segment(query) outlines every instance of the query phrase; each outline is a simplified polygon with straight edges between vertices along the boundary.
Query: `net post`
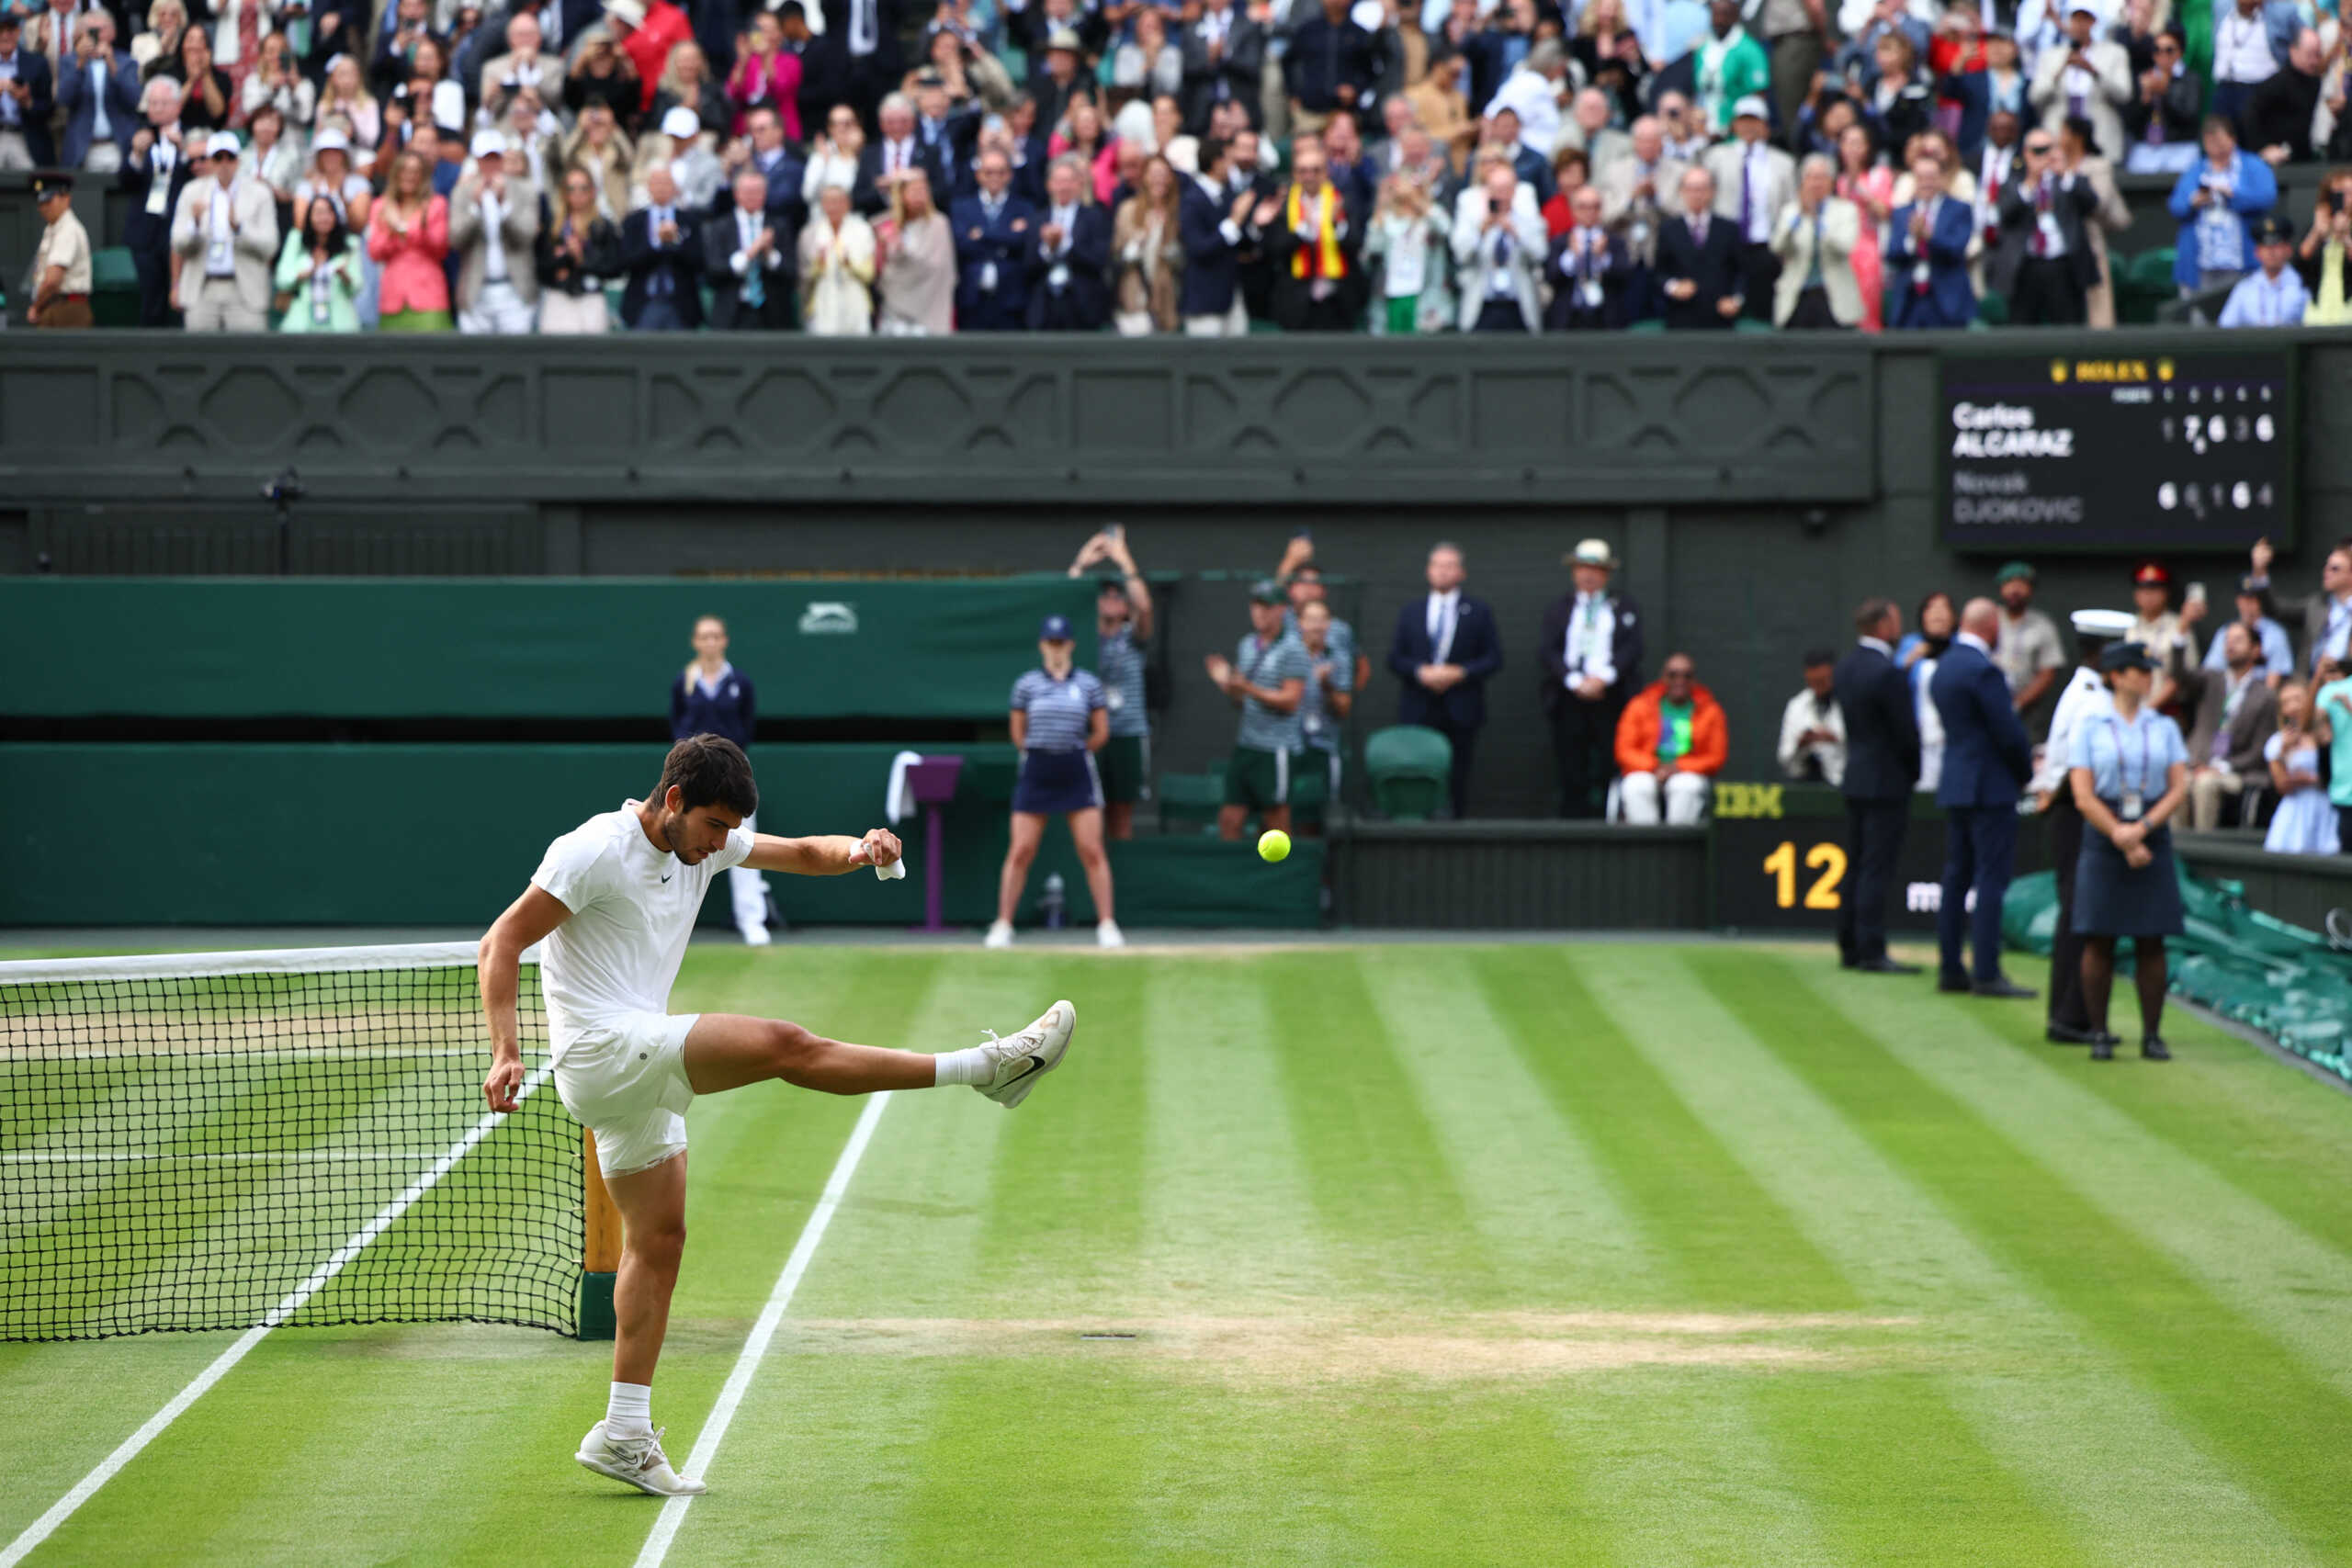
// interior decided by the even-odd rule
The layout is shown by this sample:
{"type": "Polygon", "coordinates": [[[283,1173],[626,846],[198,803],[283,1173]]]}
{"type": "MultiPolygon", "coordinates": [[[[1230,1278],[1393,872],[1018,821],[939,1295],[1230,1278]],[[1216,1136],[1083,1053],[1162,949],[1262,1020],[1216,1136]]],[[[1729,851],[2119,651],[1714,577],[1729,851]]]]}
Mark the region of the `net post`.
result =
{"type": "Polygon", "coordinates": [[[578,1299],[578,1337],[582,1340],[610,1340],[616,1337],[614,1288],[621,1250],[621,1221],[602,1177],[594,1133],[582,1128],[583,1190],[583,1263],[578,1299]]]}

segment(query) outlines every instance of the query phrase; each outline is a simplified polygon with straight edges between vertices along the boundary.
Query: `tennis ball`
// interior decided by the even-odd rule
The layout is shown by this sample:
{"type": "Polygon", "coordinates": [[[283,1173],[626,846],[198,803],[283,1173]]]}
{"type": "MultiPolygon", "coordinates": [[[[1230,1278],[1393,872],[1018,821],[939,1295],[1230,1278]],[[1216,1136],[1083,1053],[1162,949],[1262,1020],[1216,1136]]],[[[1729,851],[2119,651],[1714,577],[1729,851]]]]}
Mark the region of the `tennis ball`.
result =
{"type": "Polygon", "coordinates": [[[1258,852],[1263,860],[1270,863],[1278,863],[1286,858],[1291,850],[1291,841],[1287,833],[1278,829],[1270,829],[1262,833],[1258,842],[1258,852]]]}

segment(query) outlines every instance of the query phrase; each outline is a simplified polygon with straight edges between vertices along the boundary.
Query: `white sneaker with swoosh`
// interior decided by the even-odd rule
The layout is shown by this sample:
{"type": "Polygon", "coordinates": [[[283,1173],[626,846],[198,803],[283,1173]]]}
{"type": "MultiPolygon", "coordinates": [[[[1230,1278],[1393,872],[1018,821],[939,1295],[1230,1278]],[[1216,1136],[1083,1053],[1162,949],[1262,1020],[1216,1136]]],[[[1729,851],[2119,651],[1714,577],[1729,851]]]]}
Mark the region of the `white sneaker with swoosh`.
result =
{"type": "Polygon", "coordinates": [[[656,1428],[649,1437],[632,1439],[610,1438],[603,1420],[591,1427],[574,1458],[584,1467],[652,1495],[665,1496],[697,1495],[708,1490],[703,1482],[679,1475],[670,1465],[660,1441],[666,1428],[656,1428]]]}
{"type": "Polygon", "coordinates": [[[983,1095],[1008,1109],[1019,1106],[1033,1089],[1036,1080],[1060,1064],[1074,1032],[1076,1019],[1073,1003],[1059,999],[1032,1024],[1012,1037],[998,1038],[992,1030],[981,1047],[996,1065],[996,1072],[988,1083],[973,1085],[983,1095]]]}

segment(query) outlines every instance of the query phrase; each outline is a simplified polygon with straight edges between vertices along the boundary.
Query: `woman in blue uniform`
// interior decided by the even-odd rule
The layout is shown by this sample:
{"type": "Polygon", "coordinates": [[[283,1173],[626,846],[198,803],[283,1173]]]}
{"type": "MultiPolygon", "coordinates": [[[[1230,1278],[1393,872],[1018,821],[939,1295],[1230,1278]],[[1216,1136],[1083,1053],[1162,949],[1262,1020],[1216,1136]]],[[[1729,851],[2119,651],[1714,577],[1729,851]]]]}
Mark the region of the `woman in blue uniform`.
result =
{"type": "Polygon", "coordinates": [[[2098,659],[2113,701],[2109,712],[2086,716],[2074,728],[2069,784],[2086,827],[2075,872],[2074,930],[2083,937],[2083,1000],[2091,1023],[2093,1060],[2111,1060],[2115,1037],[2107,1029],[2117,941],[2132,938],[2143,1032],[2142,1056],[2162,1062],[2171,1055],[2159,1032],[2168,972],[2165,937],[2184,931],[2184,914],[2167,824],[2187,795],[2188,771],[2186,747],[2177,725],[2147,705],[2156,664],[2141,644],[2111,645],[2098,659]]]}
{"type": "Polygon", "coordinates": [[[1125,942],[1114,918],[1112,879],[1103,846],[1103,790],[1094,756],[1109,740],[1106,692],[1095,675],[1075,668],[1073,633],[1066,616],[1047,615],[1039,628],[1040,667],[1023,675],[1012,688],[1010,718],[1012,739],[1023,755],[1012,808],[1011,840],[1001,873],[998,912],[984,943],[992,949],[1012,945],[1012,919],[1049,816],[1065,816],[1098,914],[1098,942],[1104,947],[1121,947],[1125,942]]]}

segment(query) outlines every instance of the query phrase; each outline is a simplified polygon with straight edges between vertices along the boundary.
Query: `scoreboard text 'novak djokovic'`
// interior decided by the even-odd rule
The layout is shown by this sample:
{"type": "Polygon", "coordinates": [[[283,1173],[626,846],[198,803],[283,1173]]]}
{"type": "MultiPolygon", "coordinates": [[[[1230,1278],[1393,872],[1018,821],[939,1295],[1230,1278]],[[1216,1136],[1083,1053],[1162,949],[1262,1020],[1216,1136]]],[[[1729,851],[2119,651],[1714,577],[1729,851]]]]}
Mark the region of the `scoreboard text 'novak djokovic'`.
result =
{"type": "Polygon", "coordinates": [[[2260,537],[2291,545],[2296,461],[2294,360],[2291,349],[2220,349],[2142,356],[1953,353],[1941,360],[1939,449],[1941,537],[1951,547],[2002,553],[2123,549],[2159,554],[2174,549],[2240,549],[2260,537]]]}

